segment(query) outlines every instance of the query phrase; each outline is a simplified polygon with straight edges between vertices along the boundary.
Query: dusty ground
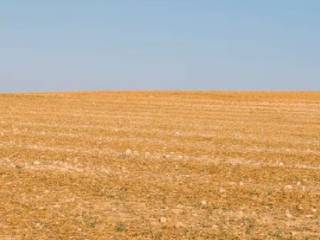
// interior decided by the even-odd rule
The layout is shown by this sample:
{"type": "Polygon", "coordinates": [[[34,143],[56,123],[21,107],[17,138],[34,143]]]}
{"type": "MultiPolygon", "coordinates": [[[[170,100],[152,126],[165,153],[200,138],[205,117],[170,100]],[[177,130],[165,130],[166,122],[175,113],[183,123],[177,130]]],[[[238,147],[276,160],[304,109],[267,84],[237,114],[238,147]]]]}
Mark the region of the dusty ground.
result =
{"type": "Polygon", "coordinates": [[[40,94],[0,94],[0,240],[43,239],[320,239],[320,93],[201,93],[114,92],[108,93],[40,94]]]}

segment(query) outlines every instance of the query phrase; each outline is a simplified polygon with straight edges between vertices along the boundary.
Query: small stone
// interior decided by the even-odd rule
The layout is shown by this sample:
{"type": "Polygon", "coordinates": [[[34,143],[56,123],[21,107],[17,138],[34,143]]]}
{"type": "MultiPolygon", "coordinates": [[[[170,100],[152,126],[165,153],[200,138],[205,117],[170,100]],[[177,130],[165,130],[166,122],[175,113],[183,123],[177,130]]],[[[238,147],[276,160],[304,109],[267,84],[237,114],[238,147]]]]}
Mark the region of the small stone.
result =
{"type": "Polygon", "coordinates": [[[297,183],[297,186],[300,186],[301,184],[301,182],[299,180],[297,183]]]}
{"type": "Polygon", "coordinates": [[[125,152],[125,154],[127,157],[131,156],[133,152],[132,151],[131,149],[127,149],[125,152]]]}
{"type": "Polygon", "coordinates": [[[241,210],[237,212],[237,216],[240,218],[243,218],[244,216],[244,212],[241,210]]]}
{"type": "Polygon", "coordinates": [[[304,208],[300,205],[298,205],[297,208],[299,210],[303,210],[304,208]]]}
{"type": "Polygon", "coordinates": [[[185,227],[183,223],[181,222],[177,222],[175,225],[176,228],[181,228],[185,227]]]}
{"type": "Polygon", "coordinates": [[[33,164],[36,165],[40,165],[40,162],[38,161],[34,161],[33,164]]]}
{"type": "Polygon", "coordinates": [[[234,182],[229,182],[228,184],[231,186],[235,186],[237,184],[234,182]]]}
{"type": "Polygon", "coordinates": [[[202,200],[201,203],[202,206],[207,206],[207,201],[206,200],[202,200]]]}
{"type": "Polygon", "coordinates": [[[161,217],[160,219],[160,223],[166,223],[167,221],[168,220],[164,217],[161,217]]]}
{"type": "Polygon", "coordinates": [[[281,162],[280,161],[279,166],[282,166],[285,165],[281,162]]]}
{"type": "Polygon", "coordinates": [[[20,169],[24,166],[21,166],[23,165],[17,164],[16,163],[15,168],[20,169]]]}
{"type": "Polygon", "coordinates": [[[220,187],[219,190],[220,193],[225,193],[226,191],[224,188],[220,187]]]}
{"type": "Polygon", "coordinates": [[[239,186],[244,186],[244,184],[241,180],[239,183],[239,186]]]}
{"type": "Polygon", "coordinates": [[[178,215],[182,213],[182,209],[172,209],[172,211],[174,214],[178,215]]]}
{"type": "Polygon", "coordinates": [[[133,151],[133,153],[135,156],[139,156],[139,152],[137,151],[133,151]]]}
{"type": "Polygon", "coordinates": [[[210,227],[214,230],[218,230],[219,229],[218,225],[214,224],[210,227]]]}
{"type": "Polygon", "coordinates": [[[293,186],[291,185],[287,185],[283,188],[286,190],[292,190],[293,188],[293,186]]]}
{"type": "Polygon", "coordinates": [[[312,208],[311,210],[314,214],[315,212],[316,214],[317,210],[316,208],[312,208]]]}
{"type": "Polygon", "coordinates": [[[290,213],[288,209],[286,211],[286,217],[288,218],[292,218],[293,217],[291,213],[290,213]]]}

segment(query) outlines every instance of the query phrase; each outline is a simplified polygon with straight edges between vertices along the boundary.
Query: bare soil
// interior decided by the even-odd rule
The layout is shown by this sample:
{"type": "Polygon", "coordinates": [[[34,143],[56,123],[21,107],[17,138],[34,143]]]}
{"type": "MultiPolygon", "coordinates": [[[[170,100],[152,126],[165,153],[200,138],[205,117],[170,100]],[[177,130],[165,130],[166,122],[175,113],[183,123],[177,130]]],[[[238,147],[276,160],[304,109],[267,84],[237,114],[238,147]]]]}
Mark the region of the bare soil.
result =
{"type": "Polygon", "coordinates": [[[214,92],[86,92],[72,93],[0,94],[0,240],[41,239],[249,239],[320,239],[320,93],[214,92]]]}

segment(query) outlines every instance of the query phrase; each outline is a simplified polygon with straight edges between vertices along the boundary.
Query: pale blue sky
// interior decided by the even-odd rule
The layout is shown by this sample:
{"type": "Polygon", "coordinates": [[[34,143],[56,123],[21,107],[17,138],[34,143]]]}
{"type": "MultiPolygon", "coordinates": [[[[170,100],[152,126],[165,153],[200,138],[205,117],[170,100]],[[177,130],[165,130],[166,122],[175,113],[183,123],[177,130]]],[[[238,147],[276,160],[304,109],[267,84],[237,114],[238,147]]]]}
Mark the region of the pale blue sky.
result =
{"type": "Polygon", "coordinates": [[[320,90],[320,1],[316,0],[240,0],[227,0],[221,1],[207,0],[68,0],[2,0],[0,6],[0,91],[29,91],[139,89],[206,89],[210,90],[223,89],[308,90],[320,90]]]}

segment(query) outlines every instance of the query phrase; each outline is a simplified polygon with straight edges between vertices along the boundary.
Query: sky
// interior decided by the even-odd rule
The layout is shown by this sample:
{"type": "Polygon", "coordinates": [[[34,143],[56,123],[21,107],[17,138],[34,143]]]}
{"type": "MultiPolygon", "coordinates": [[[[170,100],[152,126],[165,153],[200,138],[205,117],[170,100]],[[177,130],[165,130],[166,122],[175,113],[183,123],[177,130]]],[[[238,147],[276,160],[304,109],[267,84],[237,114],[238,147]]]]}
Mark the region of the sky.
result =
{"type": "Polygon", "coordinates": [[[0,92],[59,91],[82,90],[261,90],[320,90],[320,0],[267,0],[263,1],[251,0],[119,0],[2,0],[0,4],[0,92]]]}

